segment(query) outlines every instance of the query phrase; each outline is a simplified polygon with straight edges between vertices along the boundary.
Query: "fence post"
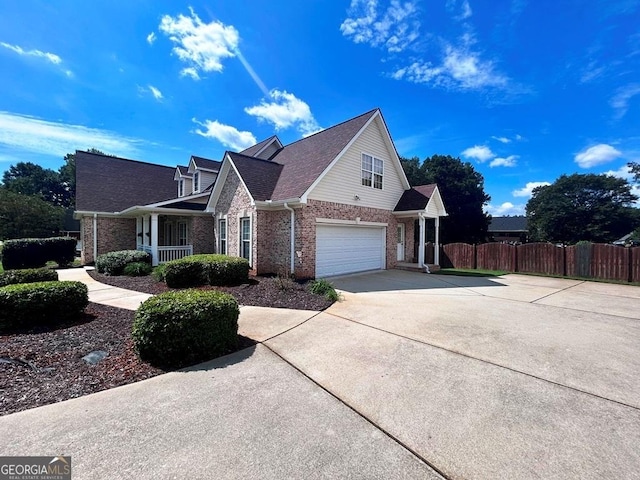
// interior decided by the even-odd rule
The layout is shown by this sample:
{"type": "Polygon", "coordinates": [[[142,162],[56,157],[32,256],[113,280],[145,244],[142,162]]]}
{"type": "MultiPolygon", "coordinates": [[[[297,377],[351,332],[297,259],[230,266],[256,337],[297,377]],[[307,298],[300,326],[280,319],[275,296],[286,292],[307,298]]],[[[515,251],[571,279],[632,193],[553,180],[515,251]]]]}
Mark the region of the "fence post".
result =
{"type": "Polygon", "coordinates": [[[567,261],[566,250],[566,246],[564,243],[562,246],[562,250],[563,262],[562,260],[563,269],[562,276],[565,277],[567,276],[567,261]]]}
{"type": "Polygon", "coordinates": [[[477,269],[477,246],[474,242],[473,247],[473,269],[477,269]]]}
{"type": "Polygon", "coordinates": [[[627,281],[630,283],[633,281],[632,270],[632,247],[626,247],[625,249],[627,252],[628,275],[627,281]]]}
{"type": "Polygon", "coordinates": [[[518,245],[514,245],[513,248],[513,262],[514,272],[518,272],[519,271],[519,267],[518,263],[519,259],[518,254],[518,245]]]}

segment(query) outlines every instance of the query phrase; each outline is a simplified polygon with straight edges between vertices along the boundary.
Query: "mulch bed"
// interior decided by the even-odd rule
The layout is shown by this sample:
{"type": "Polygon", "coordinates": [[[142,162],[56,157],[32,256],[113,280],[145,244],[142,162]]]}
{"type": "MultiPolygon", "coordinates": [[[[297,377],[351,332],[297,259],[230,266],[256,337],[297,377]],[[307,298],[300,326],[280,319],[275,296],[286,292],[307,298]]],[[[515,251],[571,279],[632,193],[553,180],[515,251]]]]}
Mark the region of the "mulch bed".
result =
{"type": "MultiPolygon", "coordinates": [[[[249,283],[231,287],[218,287],[206,286],[197,288],[208,290],[213,289],[229,293],[234,296],[240,305],[249,305],[267,307],[286,308],[308,310],[323,310],[329,307],[333,302],[322,296],[311,293],[308,289],[308,282],[297,282],[287,278],[257,276],[250,279],[249,283]]],[[[121,276],[108,276],[91,269],[88,274],[99,282],[123,288],[150,294],[156,294],[172,290],[165,283],[156,281],[152,276],[135,277],[121,276]]]]}
{"type": "MultiPolygon", "coordinates": [[[[38,327],[30,331],[0,336],[0,416],[89,394],[146,379],[166,372],[140,360],[134,350],[131,335],[134,312],[109,306],[90,303],[81,318],[73,323],[61,324],[51,328],[38,327]],[[99,349],[109,354],[95,365],[88,364],[82,357],[99,349]]],[[[249,283],[232,287],[199,287],[203,289],[214,289],[230,293],[243,305],[318,310],[325,310],[332,302],[309,291],[307,284],[277,277],[254,277],[249,283]]],[[[155,281],[151,276],[142,277],[106,276],[90,270],[89,275],[100,282],[145,293],[156,294],[171,290],[164,283],[155,281]]],[[[248,347],[256,342],[239,335],[239,350],[248,347]]]]}
{"type": "MultiPolygon", "coordinates": [[[[53,329],[39,328],[26,332],[0,336],[0,416],[81,396],[146,379],[166,372],[140,360],[133,348],[131,334],[134,312],[113,307],[90,303],[79,320],[71,324],[59,325],[53,329]],[[81,358],[96,350],[108,351],[108,356],[95,365],[88,364],[81,358]]],[[[240,336],[238,350],[255,344],[251,339],[240,336]]]]}

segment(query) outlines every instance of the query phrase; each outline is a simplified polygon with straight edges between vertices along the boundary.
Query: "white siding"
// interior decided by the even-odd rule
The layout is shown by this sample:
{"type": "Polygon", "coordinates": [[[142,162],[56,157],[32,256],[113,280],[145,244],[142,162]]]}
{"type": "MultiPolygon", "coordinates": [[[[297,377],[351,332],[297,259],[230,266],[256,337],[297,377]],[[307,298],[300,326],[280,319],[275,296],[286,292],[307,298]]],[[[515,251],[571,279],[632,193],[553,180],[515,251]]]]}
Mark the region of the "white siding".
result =
{"type": "Polygon", "coordinates": [[[274,140],[264,151],[259,154],[258,158],[266,160],[268,160],[278,149],[279,148],[277,143],[274,138],[274,140]]]}
{"type": "Polygon", "coordinates": [[[199,170],[200,174],[200,192],[202,192],[208,187],[215,182],[217,175],[216,173],[215,173],[199,170]]]}
{"type": "Polygon", "coordinates": [[[383,128],[380,118],[376,118],[362,133],[339,160],[308,195],[309,199],[391,210],[395,207],[404,190],[399,172],[392,161],[393,153],[389,151],[383,138],[383,128]],[[363,186],[361,180],[361,159],[362,153],[366,153],[384,161],[383,190],[363,186]],[[353,199],[357,195],[360,200],[353,199]]]}

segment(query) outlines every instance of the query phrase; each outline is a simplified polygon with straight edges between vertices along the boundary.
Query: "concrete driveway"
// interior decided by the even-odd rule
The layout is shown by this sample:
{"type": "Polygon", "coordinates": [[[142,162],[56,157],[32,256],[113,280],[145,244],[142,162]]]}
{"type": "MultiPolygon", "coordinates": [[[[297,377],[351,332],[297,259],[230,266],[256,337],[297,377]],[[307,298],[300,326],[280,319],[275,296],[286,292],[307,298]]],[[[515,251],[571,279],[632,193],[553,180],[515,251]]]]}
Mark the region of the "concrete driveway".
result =
{"type": "Polygon", "coordinates": [[[75,478],[334,478],[640,478],[640,288],[516,275],[487,279],[390,271],[335,279],[345,299],[322,313],[243,307],[240,320],[240,332],[264,343],[253,348],[189,369],[101,393],[0,418],[0,455],[72,455],[75,478]]]}

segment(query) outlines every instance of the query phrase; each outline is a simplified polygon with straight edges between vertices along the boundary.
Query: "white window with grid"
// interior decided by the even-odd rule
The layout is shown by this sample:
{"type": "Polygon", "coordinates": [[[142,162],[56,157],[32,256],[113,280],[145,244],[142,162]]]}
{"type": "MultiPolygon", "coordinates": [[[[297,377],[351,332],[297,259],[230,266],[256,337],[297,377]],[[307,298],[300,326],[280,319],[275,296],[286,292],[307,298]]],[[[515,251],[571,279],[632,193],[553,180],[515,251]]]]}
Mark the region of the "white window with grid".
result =
{"type": "Polygon", "coordinates": [[[361,182],[363,186],[370,187],[377,189],[383,189],[383,176],[384,164],[383,160],[374,157],[364,153],[362,154],[361,177],[361,182]]]}

